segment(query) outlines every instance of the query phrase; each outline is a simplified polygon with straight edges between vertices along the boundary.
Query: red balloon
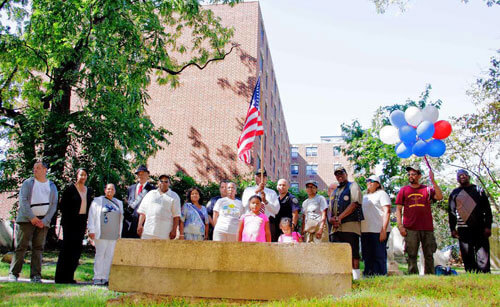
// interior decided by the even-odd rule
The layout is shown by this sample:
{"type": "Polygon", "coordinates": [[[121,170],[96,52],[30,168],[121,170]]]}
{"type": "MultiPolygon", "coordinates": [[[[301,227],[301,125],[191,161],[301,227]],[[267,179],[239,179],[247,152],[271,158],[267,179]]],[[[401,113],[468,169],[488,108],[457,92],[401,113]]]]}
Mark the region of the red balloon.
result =
{"type": "Polygon", "coordinates": [[[433,137],[435,139],[444,139],[448,137],[451,133],[452,132],[452,128],[451,124],[447,121],[443,120],[441,120],[434,123],[435,131],[433,137]]]}

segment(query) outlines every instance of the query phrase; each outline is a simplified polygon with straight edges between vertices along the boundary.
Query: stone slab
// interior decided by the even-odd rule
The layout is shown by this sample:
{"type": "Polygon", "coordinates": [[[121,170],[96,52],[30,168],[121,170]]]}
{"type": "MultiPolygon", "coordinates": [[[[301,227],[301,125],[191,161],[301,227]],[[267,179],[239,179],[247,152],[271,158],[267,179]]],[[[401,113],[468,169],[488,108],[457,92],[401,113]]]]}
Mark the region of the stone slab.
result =
{"type": "Polygon", "coordinates": [[[137,292],[178,296],[238,299],[273,300],[295,297],[300,298],[322,297],[329,295],[340,296],[351,290],[352,281],[351,252],[349,245],[344,243],[298,244],[221,242],[203,241],[205,242],[180,241],[119,239],[116,246],[109,282],[109,289],[122,292],[137,292]]]}

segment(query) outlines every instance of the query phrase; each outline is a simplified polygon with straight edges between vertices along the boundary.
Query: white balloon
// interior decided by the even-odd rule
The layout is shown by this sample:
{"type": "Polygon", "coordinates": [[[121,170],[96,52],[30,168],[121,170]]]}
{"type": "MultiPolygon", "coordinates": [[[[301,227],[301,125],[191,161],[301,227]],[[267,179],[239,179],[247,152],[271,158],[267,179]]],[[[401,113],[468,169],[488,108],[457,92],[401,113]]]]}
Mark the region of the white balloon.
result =
{"type": "Polygon", "coordinates": [[[411,106],[413,107],[409,107],[405,112],[405,118],[409,125],[414,126],[414,127],[421,123],[423,118],[421,110],[417,107],[411,106]]]}
{"type": "Polygon", "coordinates": [[[429,121],[433,123],[434,123],[438,120],[439,116],[439,111],[435,106],[431,105],[427,105],[422,111],[423,122],[424,121],[429,121]]]}
{"type": "Polygon", "coordinates": [[[391,145],[396,144],[400,142],[399,135],[399,130],[395,127],[391,125],[387,125],[389,126],[385,126],[379,131],[380,139],[383,143],[391,145]]]}

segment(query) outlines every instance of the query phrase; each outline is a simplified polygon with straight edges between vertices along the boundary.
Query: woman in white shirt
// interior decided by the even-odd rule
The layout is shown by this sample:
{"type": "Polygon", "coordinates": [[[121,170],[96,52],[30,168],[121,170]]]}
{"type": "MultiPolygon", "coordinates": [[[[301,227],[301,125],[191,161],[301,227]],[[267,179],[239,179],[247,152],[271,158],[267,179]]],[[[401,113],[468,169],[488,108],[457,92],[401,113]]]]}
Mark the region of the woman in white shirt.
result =
{"type": "Polygon", "coordinates": [[[215,203],[213,211],[213,218],[215,226],[213,236],[213,241],[229,241],[234,242],[238,241],[238,234],[239,218],[244,212],[243,203],[239,200],[235,199],[236,191],[236,184],[231,182],[227,184],[227,197],[221,198],[215,203]]]}
{"type": "Polygon", "coordinates": [[[361,222],[361,231],[362,255],[365,266],[363,273],[364,276],[383,275],[387,275],[387,255],[386,246],[388,237],[391,229],[389,224],[391,200],[387,193],[383,189],[378,176],[372,175],[367,180],[367,193],[363,198],[362,207],[364,218],[361,222]]]}
{"type": "Polygon", "coordinates": [[[123,206],[122,202],[114,197],[116,191],[114,184],[107,184],[105,190],[105,195],[94,199],[90,207],[88,219],[88,227],[89,237],[94,241],[96,252],[94,264],[94,285],[107,285],[116,242],[122,232],[123,216],[123,206]]]}

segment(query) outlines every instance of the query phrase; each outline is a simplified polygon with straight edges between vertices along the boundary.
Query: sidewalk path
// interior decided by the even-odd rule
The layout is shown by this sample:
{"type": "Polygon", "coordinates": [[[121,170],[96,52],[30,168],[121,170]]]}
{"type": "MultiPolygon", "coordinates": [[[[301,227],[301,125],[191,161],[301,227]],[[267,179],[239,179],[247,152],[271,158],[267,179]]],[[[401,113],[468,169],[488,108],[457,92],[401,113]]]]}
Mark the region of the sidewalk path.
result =
{"type": "MultiPolygon", "coordinates": [[[[79,282],[75,284],[70,284],[72,285],[81,286],[85,286],[92,285],[92,282],[79,282]]],[[[31,282],[29,278],[24,278],[20,277],[17,282],[24,283],[29,283],[31,282]]],[[[55,284],[53,280],[42,279],[42,283],[45,284],[55,284]]],[[[9,282],[8,277],[4,276],[0,276],[0,282],[9,282]]]]}

